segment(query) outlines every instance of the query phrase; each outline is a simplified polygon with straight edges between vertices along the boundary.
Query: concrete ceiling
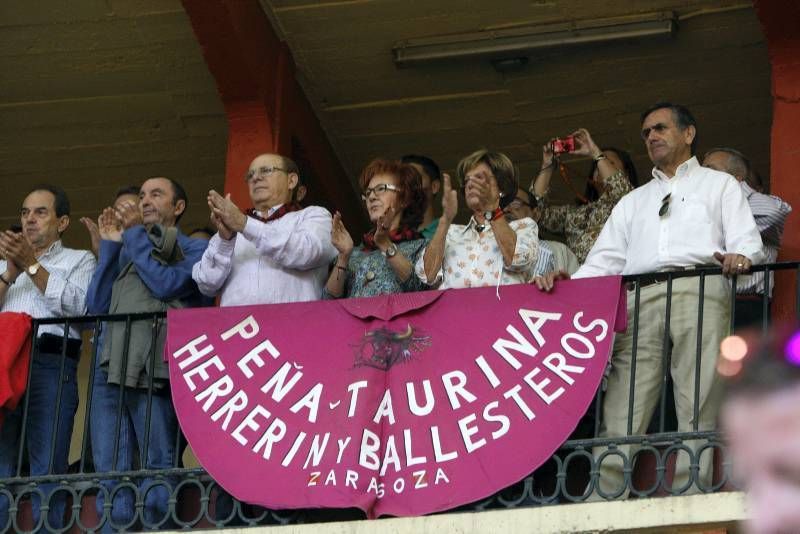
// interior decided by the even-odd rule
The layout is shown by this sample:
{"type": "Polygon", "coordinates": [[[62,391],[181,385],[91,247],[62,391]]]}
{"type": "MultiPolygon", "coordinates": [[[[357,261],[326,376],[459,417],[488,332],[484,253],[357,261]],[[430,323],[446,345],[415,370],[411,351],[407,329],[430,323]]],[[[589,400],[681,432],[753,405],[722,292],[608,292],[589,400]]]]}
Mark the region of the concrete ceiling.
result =
{"type": "Polygon", "coordinates": [[[227,132],[223,108],[180,0],[5,0],[0,5],[0,113],[0,225],[3,229],[18,221],[19,208],[26,189],[40,182],[51,182],[65,187],[72,203],[72,224],[64,239],[70,246],[88,246],[88,237],[78,220],[82,215],[96,217],[99,209],[110,204],[118,187],[140,183],[149,176],[168,176],[184,184],[191,202],[182,225],[187,230],[207,223],[206,191],[223,186],[227,132]]]}
{"type": "MultiPolygon", "coordinates": [[[[765,41],[751,3],[720,0],[325,0],[261,0],[262,6],[293,53],[303,85],[346,168],[353,177],[371,158],[412,152],[432,155],[443,168],[452,170],[461,157],[482,146],[508,153],[520,167],[526,184],[538,169],[542,146],[550,137],[566,134],[581,126],[588,128],[598,143],[632,151],[640,176],[648,177],[651,166],[638,133],[640,111],[662,99],[689,105],[699,121],[700,150],[718,145],[732,145],[751,155],[756,167],[768,177],[771,113],[770,72],[765,41]],[[499,73],[486,58],[397,68],[392,59],[392,44],[408,39],[622,16],[673,10],[679,18],[679,30],[672,39],[646,39],[610,44],[551,49],[530,56],[528,65],[515,72],[499,73]]],[[[573,174],[580,190],[588,162],[576,162],[573,174]]],[[[564,202],[572,198],[566,187],[554,184],[564,202]]]]}
{"type": "MultiPolygon", "coordinates": [[[[348,174],[354,178],[372,156],[394,157],[409,152],[429,154],[450,171],[461,157],[481,145],[507,152],[519,165],[527,181],[538,164],[542,145],[548,138],[587,126],[599,143],[631,150],[641,176],[649,175],[649,163],[638,135],[640,110],[660,98],[688,104],[700,122],[700,149],[727,144],[747,152],[765,177],[769,175],[770,75],[766,45],[755,13],[749,3],[720,0],[426,0],[260,0],[280,37],[287,41],[298,67],[298,76],[348,174]],[[528,65],[515,72],[499,73],[485,60],[467,60],[397,69],[392,60],[391,46],[401,40],[526,25],[587,20],[669,10],[679,15],[679,30],[673,38],[547,50],[531,56],[528,65]]],[[[49,181],[65,186],[73,202],[73,225],[65,240],[74,247],[89,244],[77,219],[107,205],[118,187],[156,175],[167,175],[184,183],[191,198],[183,229],[206,224],[205,191],[222,186],[227,133],[224,111],[180,0],[5,0],[0,3],[0,137],[0,227],[15,223],[23,192],[36,182],[49,181]]],[[[571,168],[579,183],[587,164],[578,160],[571,168]]],[[[570,193],[562,183],[555,187],[556,196],[568,201],[570,193]]]]}

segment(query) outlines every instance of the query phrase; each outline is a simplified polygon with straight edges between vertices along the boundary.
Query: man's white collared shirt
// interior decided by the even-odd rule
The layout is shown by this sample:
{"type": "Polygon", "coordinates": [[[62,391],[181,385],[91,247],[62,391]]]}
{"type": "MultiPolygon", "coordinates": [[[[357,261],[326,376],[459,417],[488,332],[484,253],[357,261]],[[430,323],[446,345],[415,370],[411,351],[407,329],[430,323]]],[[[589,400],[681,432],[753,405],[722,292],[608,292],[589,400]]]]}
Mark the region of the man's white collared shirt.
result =
{"type": "Polygon", "coordinates": [[[728,174],[700,166],[695,156],[678,166],[674,177],[670,178],[654,167],[653,179],[623,197],[615,207],[583,265],[572,277],[577,278],[618,274],[638,274],[658,271],[669,267],[720,264],[714,258],[714,252],[742,254],[755,264],[763,261],[761,238],[746,199],[738,182],[728,174]],[[667,209],[663,216],[659,216],[666,194],[670,195],[667,209]]]}

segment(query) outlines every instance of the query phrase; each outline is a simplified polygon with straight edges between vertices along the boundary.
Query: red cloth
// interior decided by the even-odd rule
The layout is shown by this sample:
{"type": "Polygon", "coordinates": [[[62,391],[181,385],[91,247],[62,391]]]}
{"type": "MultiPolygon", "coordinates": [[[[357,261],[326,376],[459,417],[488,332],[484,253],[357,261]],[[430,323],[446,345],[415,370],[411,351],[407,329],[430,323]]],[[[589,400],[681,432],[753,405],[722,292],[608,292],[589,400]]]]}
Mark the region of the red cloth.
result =
{"type": "Polygon", "coordinates": [[[15,409],[26,388],[31,346],[31,317],[25,313],[3,312],[0,316],[0,427],[3,422],[5,414],[15,409]]]}

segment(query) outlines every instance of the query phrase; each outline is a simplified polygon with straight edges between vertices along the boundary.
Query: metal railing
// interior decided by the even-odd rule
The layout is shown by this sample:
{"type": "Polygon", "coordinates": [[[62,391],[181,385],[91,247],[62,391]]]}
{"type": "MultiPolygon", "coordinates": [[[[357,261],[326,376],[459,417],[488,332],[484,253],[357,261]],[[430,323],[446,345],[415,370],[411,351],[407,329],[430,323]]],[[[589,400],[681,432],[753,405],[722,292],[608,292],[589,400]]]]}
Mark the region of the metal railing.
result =
{"type": "MultiPolygon", "coordinates": [[[[628,287],[631,345],[626,431],[615,435],[607,430],[603,410],[606,393],[601,386],[591,407],[571,437],[551,459],[524,480],[484,500],[458,509],[483,510],[572,502],[719,491],[732,487],[730,460],[718,430],[699,424],[700,379],[701,367],[716,359],[716,353],[703,359],[703,332],[708,330],[708,285],[722,278],[719,267],[685,271],[679,270],[623,277],[628,287]],[[697,282],[688,292],[696,297],[694,384],[691,429],[678,431],[670,393],[674,341],[670,335],[677,300],[687,296],[687,278],[697,282]],[[642,308],[663,306],[663,316],[658,399],[645,432],[636,432],[633,407],[637,401],[637,360],[641,352],[642,308]],[[617,463],[621,483],[609,491],[601,486],[601,478],[606,462],[617,463]],[[689,477],[677,487],[669,483],[679,454],[684,455],[689,477]],[[704,480],[700,469],[712,461],[714,478],[704,480]]],[[[46,324],[90,329],[92,340],[100,340],[106,324],[125,323],[125,342],[122,377],[126,372],[132,324],[148,322],[153,342],[148,361],[148,383],[145,396],[146,418],[137,458],[120,459],[120,435],[124,425],[123,408],[131,388],[117,387],[111,468],[100,469],[93,462],[90,433],[97,367],[99,343],[93,342],[85,414],[74,428],[81,430],[80,457],[64,472],[59,472],[57,454],[59,417],[53,417],[46,470],[34,475],[25,449],[36,436],[31,436],[30,396],[26,395],[20,405],[21,425],[13,472],[0,480],[0,530],[63,532],[77,527],[81,531],[120,531],[174,528],[231,527],[362,518],[360,511],[313,510],[277,511],[239,502],[228,495],[201,468],[182,468],[181,457],[186,444],[179,428],[169,438],[174,448],[172,466],[150,467],[152,404],[165,398],[156,386],[153,372],[157,354],[155,341],[165,321],[164,312],[116,316],[108,315],[34,321],[33,340],[46,324]],[[128,502],[127,513],[117,513],[122,501],[128,502]]],[[[764,316],[757,328],[769,329],[769,273],[782,270],[793,270],[798,289],[795,298],[795,312],[800,315],[800,262],[785,262],[754,267],[765,274],[766,290],[760,301],[764,316]]],[[[60,413],[70,355],[64,338],[57,360],[59,377],[53,410],[60,413]]],[[[735,323],[736,305],[735,278],[726,293],[731,330],[735,323]]],[[[41,356],[38,344],[34,342],[27,380],[30,389],[35,359],[41,356]]]]}

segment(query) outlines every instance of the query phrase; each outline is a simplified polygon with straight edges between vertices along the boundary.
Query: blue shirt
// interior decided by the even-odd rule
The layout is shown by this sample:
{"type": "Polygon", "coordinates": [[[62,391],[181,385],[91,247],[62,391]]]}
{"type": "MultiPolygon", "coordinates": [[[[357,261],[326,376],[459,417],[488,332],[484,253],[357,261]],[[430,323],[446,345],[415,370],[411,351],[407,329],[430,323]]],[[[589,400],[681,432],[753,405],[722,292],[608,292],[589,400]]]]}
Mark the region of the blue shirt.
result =
{"type": "Polygon", "coordinates": [[[180,299],[190,306],[210,305],[211,301],[201,295],[192,277],[192,268],[195,263],[199,262],[208,244],[206,240],[190,238],[179,232],[177,238],[185,259],[171,265],[164,265],[151,257],[153,246],[143,225],[138,225],[124,231],[121,242],[102,240],[100,245],[98,265],[90,283],[86,299],[88,314],[101,314],[108,313],[111,300],[112,286],[124,266],[132,261],[141,280],[151,292],[154,298],[165,301],[180,299]]]}

